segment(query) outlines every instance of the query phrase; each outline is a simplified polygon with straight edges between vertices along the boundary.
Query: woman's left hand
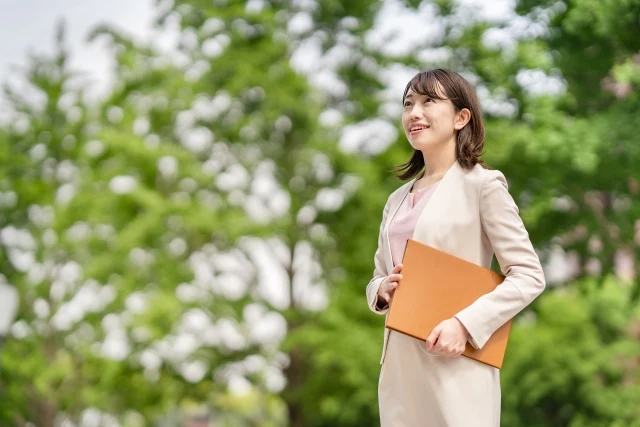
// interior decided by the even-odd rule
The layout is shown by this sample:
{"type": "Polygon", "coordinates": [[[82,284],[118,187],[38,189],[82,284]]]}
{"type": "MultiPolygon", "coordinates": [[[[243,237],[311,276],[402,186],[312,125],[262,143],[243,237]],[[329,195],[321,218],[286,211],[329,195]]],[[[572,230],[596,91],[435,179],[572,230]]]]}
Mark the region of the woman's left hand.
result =
{"type": "Polygon", "coordinates": [[[461,355],[465,350],[468,337],[468,332],[464,325],[456,318],[453,317],[442,322],[437,326],[433,330],[426,340],[426,351],[433,354],[453,357],[461,355]]]}

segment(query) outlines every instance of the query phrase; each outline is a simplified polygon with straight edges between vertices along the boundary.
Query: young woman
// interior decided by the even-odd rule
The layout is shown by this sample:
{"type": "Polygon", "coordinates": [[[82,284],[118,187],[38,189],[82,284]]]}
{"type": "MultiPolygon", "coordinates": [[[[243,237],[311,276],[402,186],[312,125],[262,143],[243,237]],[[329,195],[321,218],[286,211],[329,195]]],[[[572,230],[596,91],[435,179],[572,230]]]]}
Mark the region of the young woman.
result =
{"type": "Polygon", "coordinates": [[[484,147],[484,127],[477,95],[471,85],[457,73],[443,68],[417,74],[408,84],[403,95],[404,110],[401,123],[414,152],[409,161],[398,168],[399,178],[408,182],[390,195],[383,212],[373,277],[366,290],[369,307],[373,312],[383,315],[387,313],[402,273],[402,258],[407,239],[411,238],[482,266],[490,267],[494,253],[506,278],[501,285],[434,329],[425,342],[385,328],[378,393],[382,427],[499,427],[501,398],[499,370],[461,355],[467,343],[481,349],[495,331],[534,300],[545,288],[543,271],[502,173],[485,168],[479,158],[484,147]]]}

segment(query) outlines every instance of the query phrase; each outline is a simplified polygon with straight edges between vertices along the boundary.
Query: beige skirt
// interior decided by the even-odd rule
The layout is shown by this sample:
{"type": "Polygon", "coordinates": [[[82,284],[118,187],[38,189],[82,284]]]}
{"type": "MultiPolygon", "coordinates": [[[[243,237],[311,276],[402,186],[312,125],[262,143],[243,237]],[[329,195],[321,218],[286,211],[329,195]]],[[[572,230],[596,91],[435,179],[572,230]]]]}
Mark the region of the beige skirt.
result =
{"type": "Polygon", "coordinates": [[[385,358],[380,373],[378,392],[381,427],[499,427],[501,398],[499,370],[463,356],[457,357],[438,356],[427,353],[422,341],[391,330],[389,337],[385,358]]]}

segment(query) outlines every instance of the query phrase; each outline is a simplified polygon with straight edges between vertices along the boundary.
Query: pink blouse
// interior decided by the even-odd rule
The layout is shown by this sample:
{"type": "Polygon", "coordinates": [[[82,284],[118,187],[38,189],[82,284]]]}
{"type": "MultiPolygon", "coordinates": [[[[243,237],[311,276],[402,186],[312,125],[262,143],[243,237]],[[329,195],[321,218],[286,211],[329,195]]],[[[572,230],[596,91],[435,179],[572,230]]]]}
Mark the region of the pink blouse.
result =
{"type": "Polygon", "coordinates": [[[405,249],[408,239],[412,238],[417,221],[427,202],[437,187],[440,181],[438,181],[414,193],[410,192],[405,198],[390,223],[388,231],[392,260],[394,266],[402,262],[405,249]]]}

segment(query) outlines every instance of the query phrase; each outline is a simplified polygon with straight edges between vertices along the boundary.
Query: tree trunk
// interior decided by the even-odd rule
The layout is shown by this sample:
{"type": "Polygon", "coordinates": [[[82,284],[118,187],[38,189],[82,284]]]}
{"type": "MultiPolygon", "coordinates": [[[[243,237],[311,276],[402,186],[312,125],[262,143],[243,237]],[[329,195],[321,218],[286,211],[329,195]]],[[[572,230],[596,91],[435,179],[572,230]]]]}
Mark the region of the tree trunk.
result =
{"type": "Polygon", "coordinates": [[[57,411],[55,406],[52,402],[43,400],[38,402],[34,405],[35,413],[32,418],[36,420],[36,425],[39,427],[55,427],[55,420],[57,411]]]}
{"type": "Polygon", "coordinates": [[[304,355],[299,351],[294,349],[289,353],[290,361],[290,365],[283,371],[287,380],[287,384],[284,397],[288,410],[290,427],[304,427],[308,424],[305,419],[301,399],[299,392],[303,385],[304,379],[304,355]]]}

